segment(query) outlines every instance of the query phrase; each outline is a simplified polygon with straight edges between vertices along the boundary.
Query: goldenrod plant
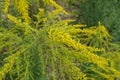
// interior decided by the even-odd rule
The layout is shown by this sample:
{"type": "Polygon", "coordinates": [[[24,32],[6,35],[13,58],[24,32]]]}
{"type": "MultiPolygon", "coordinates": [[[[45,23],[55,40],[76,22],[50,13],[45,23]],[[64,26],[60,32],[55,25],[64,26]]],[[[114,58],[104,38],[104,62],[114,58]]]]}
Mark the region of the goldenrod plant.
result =
{"type": "Polygon", "coordinates": [[[64,20],[60,19],[60,15],[62,14],[66,15],[70,15],[69,13],[64,10],[61,6],[54,1],[52,0],[43,0],[44,4],[54,7],[49,11],[45,11],[46,9],[39,7],[38,12],[34,17],[36,17],[35,21],[32,20],[29,14],[29,9],[30,1],[28,0],[6,0],[4,11],[5,15],[8,19],[8,23],[11,23],[8,28],[4,27],[0,27],[0,80],[115,80],[120,79],[120,71],[119,65],[116,64],[119,63],[119,56],[120,58],[119,50],[119,46],[118,45],[111,42],[112,37],[109,34],[103,25],[99,22],[99,25],[88,28],[83,24],[78,24],[74,25],[70,24],[69,23],[75,20],[69,20],[71,19],[64,20]],[[14,8],[14,11],[16,11],[18,15],[14,14],[10,12],[10,8],[14,8]]]}

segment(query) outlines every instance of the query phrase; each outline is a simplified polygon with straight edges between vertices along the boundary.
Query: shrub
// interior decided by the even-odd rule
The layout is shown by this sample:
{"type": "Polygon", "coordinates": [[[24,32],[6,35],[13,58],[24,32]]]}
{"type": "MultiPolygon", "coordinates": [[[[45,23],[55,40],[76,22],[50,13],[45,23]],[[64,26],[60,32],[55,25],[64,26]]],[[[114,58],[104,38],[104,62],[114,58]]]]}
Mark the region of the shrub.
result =
{"type": "Polygon", "coordinates": [[[39,8],[38,12],[35,16],[37,20],[33,21],[31,21],[31,19],[28,13],[29,5],[29,4],[26,0],[22,0],[18,2],[17,0],[12,4],[12,0],[11,1],[11,3],[6,1],[5,7],[4,11],[9,21],[13,25],[9,25],[9,28],[4,27],[0,27],[0,54],[4,56],[5,57],[1,58],[2,63],[0,67],[0,80],[4,79],[9,80],[7,79],[14,80],[78,80],[99,79],[99,80],[103,79],[107,79],[111,80],[118,79],[120,78],[119,65],[115,64],[120,62],[116,60],[120,59],[119,58],[119,53],[118,48],[116,51],[115,49],[120,47],[118,45],[113,43],[110,41],[111,37],[108,33],[104,26],[99,23],[98,27],[94,27],[88,28],[81,24],[79,24],[73,25],[68,23],[74,20],[63,20],[59,19],[61,14],[66,14],[66,15],[70,14],[68,13],[59,5],[54,1],[52,0],[47,0],[43,1],[46,5],[50,4],[53,8],[48,12],[44,10],[46,9],[39,8]],[[9,5],[16,8],[13,10],[18,11],[18,16],[12,14],[8,12],[9,5]],[[116,58],[112,58],[113,57],[117,57],[116,58]],[[112,56],[109,55],[112,54],[112,56]],[[102,37],[97,37],[100,36],[102,37]],[[111,58],[113,59],[112,61],[111,58]]]}

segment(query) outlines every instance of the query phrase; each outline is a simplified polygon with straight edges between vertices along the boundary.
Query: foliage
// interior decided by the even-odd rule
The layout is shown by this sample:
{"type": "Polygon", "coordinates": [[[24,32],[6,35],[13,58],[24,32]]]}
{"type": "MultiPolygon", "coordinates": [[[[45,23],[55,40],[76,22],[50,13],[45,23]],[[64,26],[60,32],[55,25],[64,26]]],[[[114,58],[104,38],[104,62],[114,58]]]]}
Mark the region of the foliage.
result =
{"type": "Polygon", "coordinates": [[[94,80],[109,80],[120,79],[120,67],[119,63],[120,54],[119,45],[111,42],[112,38],[107,31],[103,25],[99,22],[99,25],[88,28],[87,29],[86,25],[80,24],[73,25],[68,23],[74,21],[72,20],[64,20],[58,19],[62,16],[59,16],[63,14],[65,15],[69,15],[69,13],[65,11],[62,7],[52,0],[43,0],[44,4],[51,6],[51,10],[49,11],[44,11],[47,10],[40,7],[39,7],[34,16],[36,19],[35,21],[30,17],[29,12],[29,7],[30,1],[24,0],[19,1],[15,0],[6,0],[6,2],[4,12],[8,22],[10,24],[9,27],[5,27],[1,26],[0,29],[0,61],[1,59],[0,65],[1,63],[0,70],[0,80],[89,80],[87,79],[94,80]],[[11,13],[11,11],[8,11],[12,8],[15,13],[16,11],[16,14],[11,13]]]}

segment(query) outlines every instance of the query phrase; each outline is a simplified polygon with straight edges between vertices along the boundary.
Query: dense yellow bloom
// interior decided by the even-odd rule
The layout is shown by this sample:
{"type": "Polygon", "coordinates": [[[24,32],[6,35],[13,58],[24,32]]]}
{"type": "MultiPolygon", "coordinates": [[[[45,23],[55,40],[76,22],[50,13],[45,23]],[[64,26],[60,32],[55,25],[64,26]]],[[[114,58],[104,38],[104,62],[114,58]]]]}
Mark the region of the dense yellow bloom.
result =
{"type": "Polygon", "coordinates": [[[21,20],[19,18],[19,20],[15,17],[9,14],[7,14],[8,19],[13,22],[17,24],[17,25],[21,25],[21,20]]]}
{"type": "Polygon", "coordinates": [[[29,24],[30,22],[30,18],[28,12],[29,5],[28,4],[27,0],[15,0],[14,2],[14,0],[10,2],[10,0],[5,0],[4,12],[7,13],[8,12],[8,8],[11,2],[12,5],[13,3],[13,5],[18,11],[22,16],[19,16],[23,19],[25,19],[23,20],[29,24]]]}
{"type": "Polygon", "coordinates": [[[10,0],[5,0],[4,12],[7,13],[8,11],[9,6],[10,2],[10,0]]]}
{"type": "Polygon", "coordinates": [[[66,19],[68,20],[63,20],[63,22],[69,23],[70,22],[74,22],[76,20],[72,19],[66,19]]]}
{"type": "MultiPolygon", "coordinates": [[[[4,78],[7,74],[11,75],[11,74],[17,78],[17,80],[23,80],[22,78],[26,79],[24,80],[30,80],[29,76],[34,77],[34,73],[30,74],[32,73],[31,67],[37,67],[34,65],[40,65],[40,67],[44,67],[40,71],[46,76],[48,76],[50,72],[51,73],[52,73],[48,79],[57,80],[60,76],[62,80],[67,80],[65,79],[72,80],[89,80],[86,78],[84,78],[84,76],[89,78],[86,74],[87,70],[88,69],[94,73],[97,73],[98,77],[99,75],[109,80],[113,80],[114,76],[119,78],[120,76],[120,72],[116,70],[114,66],[115,62],[110,62],[112,61],[108,58],[106,59],[105,57],[95,54],[100,52],[100,54],[106,51],[104,47],[97,47],[95,46],[90,45],[90,42],[97,43],[98,43],[98,46],[99,46],[99,42],[102,43],[102,46],[104,45],[104,37],[100,37],[102,36],[100,35],[110,37],[104,26],[99,23],[99,27],[86,28],[84,24],[70,25],[69,26],[69,22],[75,21],[73,20],[63,20],[62,21],[60,17],[58,17],[61,12],[67,14],[68,14],[64,9],[53,0],[44,0],[44,2],[48,1],[49,4],[56,8],[56,9],[52,11],[47,14],[45,13],[44,9],[39,9],[39,13],[35,16],[37,19],[35,23],[35,27],[34,29],[33,25],[28,24],[30,23],[30,19],[28,13],[28,5],[27,0],[11,0],[12,2],[14,1],[13,6],[11,6],[18,10],[20,16],[16,17],[14,15],[8,14],[7,15],[8,19],[12,22],[14,23],[15,29],[13,28],[8,30],[12,33],[12,35],[9,39],[9,36],[4,35],[3,31],[1,31],[0,36],[6,36],[8,40],[6,41],[5,39],[5,43],[8,43],[8,48],[10,52],[10,54],[7,58],[3,59],[5,60],[5,64],[0,68],[0,80],[4,79],[4,78]],[[12,43],[11,41],[15,39],[19,40],[20,37],[20,42],[18,41],[14,41],[18,43],[12,43]],[[81,67],[85,68],[84,67],[84,65],[87,69],[83,70],[81,67]],[[36,61],[41,61],[37,64],[36,61]],[[9,45],[9,40],[11,40],[9,45]],[[86,62],[88,65],[86,67],[86,62]],[[88,43],[86,46],[86,42],[88,43]],[[90,40],[95,39],[92,41],[90,40]],[[12,49],[15,48],[15,50],[12,49]],[[30,64],[33,63],[33,65],[30,64]],[[35,53],[33,54],[30,53],[35,53]],[[14,37],[15,34],[15,38],[14,37]]],[[[7,13],[8,12],[9,0],[6,0],[5,11],[3,12],[7,13]]],[[[2,40],[1,41],[3,44],[2,40]]]]}
{"type": "Polygon", "coordinates": [[[17,56],[18,57],[20,54],[20,52],[15,52],[17,53],[13,54],[7,58],[5,58],[5,61],[10,63],[6,63],[2,68],[0,71],[0,80],[1,80],[5,77],[6,73],[7,73],[12,69],[14,62],[14,58],[15,60],[17,56]]]}
{"type": "Polygon", "coordinates": [[[63,14],[69,15],[69,13],[67,12],[59,5],[54,1],[52,0],[43,0],[44,2],[49,4],[53,6],[59,11],[65,13],[63,14]]]}
{"type": "Polygon", "coordinates": [[[92,34],[96,34],[96,31],[91,29],[79,29],[73,28],[68,31],[73,34],[83,33],[85,35],[92,34]]]}
{"type": "Polygon", "coordinates": [[[77,24],[72,26],[79,27],[86,27],[86,25],[82,24],[77,24]]]}
{"type": "Polygon", "coordinates": [[[99,25],[96,31],[100,31],[98,32],[103,33],[107,36],[105,37],[110,37],[111,39],[111,37],[105,27],[99,22],[99,25]]]}
{"type": "Polygon", "coordinates": [[[100,51],[104,51],[104,49],[100,49],[88,46],[82,44],[73,39],[72,39],[71,35],[68,35],[70,34],[63,32],[65,31],[61,31],[58,29],[50,29],[49,36],[50,38],[56,42],[60,42],[68,46],[69,47],[71,47],[78,51],[80,50],[81,53],[80,54],[82,53],[84,55],[89,59],[87,60],[96,64],[100,67],[104,69],[105,66],[109,64],[108,63],[106,59],[102,57],[96,55],[92,52],[100,51]]]}
{"type": "Polygon", "coordinates": [[[59,10],[68,15],[68,12],[67,12],[59,5],[54,1],[53,0],[49,0],[50,3],[59,10]]]}
{"type": "Polygon", "coordinates": [[[21,12],[22,16],[22,18],[26,21],[24,22],[30,23],[30,18],[28,12],[29,4],[28,6],[27,0],[16,0],[14,5],[15,7],[15,9],[16,7],[20,14],[21,12]]]}
{"type": "Polygon", "coordinates": [[[72,47],[78,50],[80,49],[85,50],[85,49],[91,51],[103,51],[103,49],[101,49],[85,46],[87,45],[82,45],[82,44],[78,42],[73,39],[72,38],[70,34],[63,32],[65,31],[61,31],[58,29],[54,30],[56,29],[51,29],[49,33],[49,36],[53,38],[54,41],[60,41],[67,45],[67,46],[72,47]]]}

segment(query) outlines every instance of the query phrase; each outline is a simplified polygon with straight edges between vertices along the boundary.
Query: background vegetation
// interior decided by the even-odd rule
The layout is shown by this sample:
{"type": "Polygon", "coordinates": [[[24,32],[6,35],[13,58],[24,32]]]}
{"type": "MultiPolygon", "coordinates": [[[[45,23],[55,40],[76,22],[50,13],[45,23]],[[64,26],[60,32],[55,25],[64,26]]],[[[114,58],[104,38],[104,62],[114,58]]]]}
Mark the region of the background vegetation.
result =
{"type": "Polygon", "coordinates": [[[97,25],[97,22],[100,21],[107,29],[111,35],[115,38],[114,40],[115,42],[119,42],[120,40],[120,36],[119,38],[120,30],[119,31],[120,26],[119,28],[120,22],[119,24],[120,20],[119,18],[120,16],[120,8],[119,10],[120,1],[118,0],[109,0],[111,1],[105,0],[98,0],[100,1],[94,0],[73,0],[75,1],[71,0],[67,0],[68,2],[68,4],[73,10],[74,8],[78,10],[75,10],[75,15],[78,15],[76,16],[77,22],[82,23],[84,23],[88,25],[89,26],[97,25]]]}
{"type": "MultiPolygon", "coordinates": [[[[21,1],[15,0],[6,0],[0,2],[0,60],[0,80],[120,80],[120,47],[119,40],[117,36],[119,31],[117,32],[118,29],[113,29],[112,26],[114,24],[114,20],[118,20],[118,17],[113,17],[106,6],[111,4],[113,5],[111,1],[104,0],[102,5],[98,5],[102,0],[97,1],[95,0],[89,1],[91,0],[74,0],[76,1],[68,0],[63,0],[63,2],[58,0],[55,1],[51,0],[19,0],[21,1]],[[104,10],[98,9],[103,7],[105,3],[105,9],[109,12],[104,12],[104,10]],[[77,14],[76,20],[73,20],[73,16],[77,14]],[[107,17],[112,18],[109,23],[107,17]],[[116,30],[115,37],[112,31],[116,30]],[[102,15],[107,15],[102,17],[100,17],[102,11],[102,15]],[[79,16],[81,12],[82,17],[79,16]],[[93,6],[97,6],[94,9],[93,6]],[[92,9],[93,13],[90,13],[92,9]],[[94,13],[94,17],[92,14],[94,13]],[[85,24],[78,24],[83,23],[85,24]],[[112,34],[113,36],[109,35],[112,34]]],[[[116,10],[113,10],[114,15],[117,15],[116,10]]],[[[115,8],[120,4],[119,3],[113,7],[115,8]]],[[[113,26],[118,26],[119,22],[116,24],[113,26]]],[[[118,0],[113,1],[119,2],[118,0]]]]}

